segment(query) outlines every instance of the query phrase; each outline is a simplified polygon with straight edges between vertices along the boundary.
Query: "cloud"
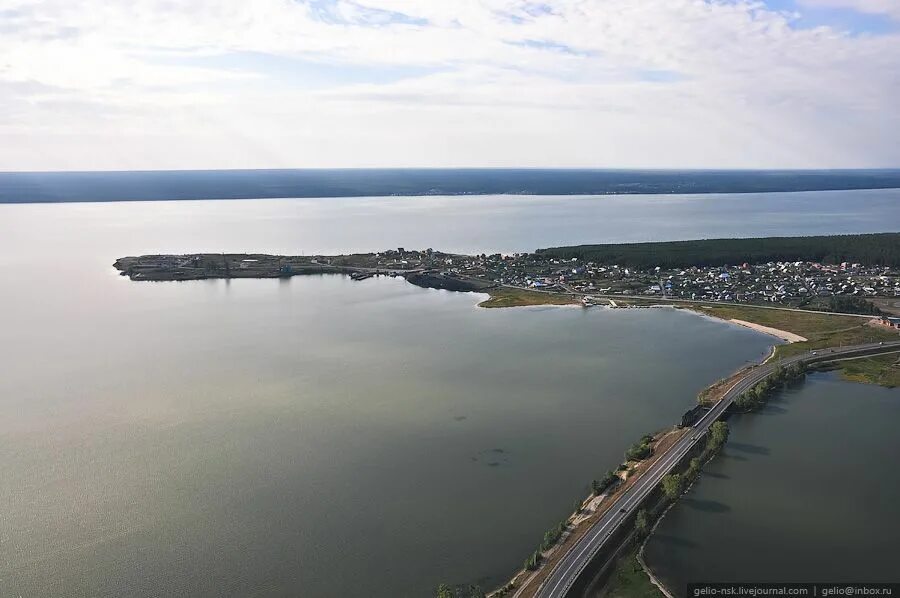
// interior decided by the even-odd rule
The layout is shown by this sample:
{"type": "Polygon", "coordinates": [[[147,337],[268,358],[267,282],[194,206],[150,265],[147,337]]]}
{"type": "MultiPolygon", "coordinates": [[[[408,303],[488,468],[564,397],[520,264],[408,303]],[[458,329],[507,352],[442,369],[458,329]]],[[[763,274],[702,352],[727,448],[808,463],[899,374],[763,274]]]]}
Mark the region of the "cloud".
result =
{"type": "MultiPolygon", "coordinates": [[[[837,27],[796,28],[793,14],[770,9],[757,0],[556,0],[553,4],[522,0],[459,0],[452,2],[409,0],[220,0],[107,2],[103,0],[8,0],[0,18],[0,134],[10,141],[0,145],[0,169],[51,169],[360,166],[788,167],[900,166],[900,116],[895,108],[900,92],[900,35],[852,35],[837,27]]],[[[851,4],[859,10],[890,10],[893,3],[865,0],[802,0],[810,5],[851,4]]]]}
{"type": "Polygon", "coordinates": [[[900,19],[900,3],[896,0],[798,0],[800,5],[811,8],[842,8],[849,9],[864,13],[889,16],[895,19],[900,19]]]}

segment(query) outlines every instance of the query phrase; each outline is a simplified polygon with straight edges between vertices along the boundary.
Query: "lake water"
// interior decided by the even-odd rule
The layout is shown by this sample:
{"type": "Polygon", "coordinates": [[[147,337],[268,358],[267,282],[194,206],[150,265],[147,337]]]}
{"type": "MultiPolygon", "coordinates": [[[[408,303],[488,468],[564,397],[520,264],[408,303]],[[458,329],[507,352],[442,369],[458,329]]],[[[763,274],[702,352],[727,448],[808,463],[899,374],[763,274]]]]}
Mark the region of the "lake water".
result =
{"type": "Polygon", "coordinates": [[[897,578],[897,539],[900,534],[900,480],[892,473],[900,447],[895,427],[900,418],[900,390],[843,382],[836,373],[810,375],[802,385],[789,389],[773,399],[761,413],[731,417],[731,435],[722,455],[706,466],[699,482],[667,515],[646,547],[647,564],[680,596],[689,581],[804,582],[895,582],[897,578]]]}
{"type": "Polygon", "coordinates": [[[11,205],[0,203],[0,232],[7,252],[0,254],[0,264],[13,262],[27,245],[40,238],[38,250],[54,257],[84,255],[107,266],[110,250],[132,254],[157,252],[260,251],[299,254],[377,251],[399,246],[471,253],[530,251],[543,247],[590,243],[883,232],[895,232],[900,218],[900,189],[881,190],[751,194],[529,197],[513,196],[291,199],[11,205]]]}
{"type": "Polygon", "coordinates": [[[425,246],[458,251],[524,250],[557,243],[757,234],[870,231],[896,221],[898,191],[781,195],[781,201],[763,196],[636,198],[463,198],[289,200],[0,206],[0,311],[3,315],[0,373],[0,596],[143,596],[301,595],[306,596],[424,596],[441,581],[493,585],[511,573],[596,476],[616,464],[635,437],[674,422],[703,386],[763,354],[771,338],[726,324],[671,310],[583,310],[579,308],[477,309],[479,296],[421,289],[392,278],[354,282],[339,276],[184,283],[133,283],[116,275],[110,264],[119,256],[149,252],[242,251],[325,253],[425,246]]]}

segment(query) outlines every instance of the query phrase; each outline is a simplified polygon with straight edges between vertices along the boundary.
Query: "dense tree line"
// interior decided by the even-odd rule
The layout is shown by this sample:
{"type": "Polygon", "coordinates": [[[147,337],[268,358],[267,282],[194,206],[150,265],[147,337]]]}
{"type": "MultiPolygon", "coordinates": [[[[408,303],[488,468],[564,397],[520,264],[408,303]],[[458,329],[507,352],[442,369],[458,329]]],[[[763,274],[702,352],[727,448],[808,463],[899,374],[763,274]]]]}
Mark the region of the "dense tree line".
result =
{"type": "Polygon", "coordinates": [[[781,261],[812,261],[834,264],[845,262],[873,265],[900,266],[900,233],[880,233],[873,234],[824,236],[694,240],[688,241],[587,245],[541,249],[536,252],[541,256],[565,259],[577,258],[582,261],[626,266],[646,269],[658,266],[664,268],[753,264],[781,261]]]}
{"type": "Polygon", "coordinates": [[[690,484],[698,478],[704,461],[719,451],[725,443],[729,435],[729,429],[727,423],[718,420],[712,424],[709,430],[704,448],[699,457],[692,458],[684,472],[666,475],[662,480],[662,488],[664,497],[668,500],[675,500],[683,493],[690,484]]]}
{"type": "Polygon", "coordinates": [[[681,495],[685,488],[685,481],[683,475],[676,473],[666,475],[662,479],[662,487],[664,495],[668,500],[675,500],[681,495]]]}
{"type": "Polygon", "coordinates": [[[683,475],[685,479],[687,484],[689,484],[696,480],[699,476],[701,470],[702,464],[699,458],[695,457],[690,460],[688,468],[685,471],[683,475]]]}
{"type": "Polygon", "coordinates": [[[782,387],[789,382],[802,378],[806,375],[807,369],[806,365],[801,362],[784,367],[779,366],[772,374],[739,396],[734,403],[736,408],[743,411],[752,411],[759,408],[767,401],[768,397],[773,391],[782,387]]]}
{"type": "Polygon", "coordinates": [[[728,424],[722,421],[717,421],[711,425],[705,450],[702,456],[706,457],[710,456],[718,452],[728,439],[729,433],[728,424]]]}
{"type": "Polygon", "coordinates": [[[827,310],[832,312],[877,315],[882,315],[882,311],[875,305],[871,302],[862,297],[854,296],[833,296],[829,298],[827,310]]]}

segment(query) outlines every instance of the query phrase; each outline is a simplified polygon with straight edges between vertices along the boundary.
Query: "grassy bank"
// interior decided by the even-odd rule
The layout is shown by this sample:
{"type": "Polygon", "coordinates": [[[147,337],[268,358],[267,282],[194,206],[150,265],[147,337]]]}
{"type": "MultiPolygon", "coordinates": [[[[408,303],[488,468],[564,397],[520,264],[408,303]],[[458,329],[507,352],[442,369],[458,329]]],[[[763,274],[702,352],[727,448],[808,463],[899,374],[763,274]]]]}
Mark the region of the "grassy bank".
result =
{"type": "Polygon", "coordinates": [[[888,354],[879,356],[840,362],[834,364],[834,368],[839,370],[843,379],[854,382],[875,384],[891,388],[900,387],[900,357],[896,354],[888,354]]]}
{"type": "Polygon", "coordinates": [[[816,313],[810,313],[799,311],[767,309],[743,305],[716,305],[691,307],[694,311],[727,320],[738,319],[790,332],[805,337],[808,341],[779,346],[776,351],[776,357],[780,358],[820,348],[833,347],[891,340],[897,340],[899,334],[895,332],[870,326],[867,318],[851,316],[816,313]]]}
{"type": "Polygon", "coordinates": [[[637,558],[639,546],[635,545],[617,561],[608,581],[603,593],[604,598],[664,598],[663,594],[650,580],[637,558]]]}
{"type": "Polygon", "coordinates": [[[544,305],[569,305],[580,304],[578,298],[568,295],[553,293],[546,293],[506,287],[497,287],[489,290],[490,298],[479,304],[480,307],[493,308],[544,305]]]}
{"type": "Polygon", "coordinates": [[[698,312],[727,320],[738,319],[794,333],[812,340],[836,331],[859,327],[866,323],[867,319],[853,316],[836,315],[797,311],[770,309],[760,308],[748,305],[725,304],[717,305],[690,307],[698,312]]]}
{"type": "MultiPolygon", "coordinates": [[[[821,348],[843,346],[875,342],[899,340],[900,336],[894,331],[870,325],[868,319],[858,317],[794,311],[763,309],[740,305],[717,305],[692,307],[697,312],[728,320],[739,319],[794,333],[806,337],[808,341],[782,345],[776,347],[775,358],[781,358],[821,348]]],[[[831,367],[840,371],[846,380],[892,387],[900,386],[900,368],[896,356],[889,355],[863,359],[839,362],[831,367]]]]}

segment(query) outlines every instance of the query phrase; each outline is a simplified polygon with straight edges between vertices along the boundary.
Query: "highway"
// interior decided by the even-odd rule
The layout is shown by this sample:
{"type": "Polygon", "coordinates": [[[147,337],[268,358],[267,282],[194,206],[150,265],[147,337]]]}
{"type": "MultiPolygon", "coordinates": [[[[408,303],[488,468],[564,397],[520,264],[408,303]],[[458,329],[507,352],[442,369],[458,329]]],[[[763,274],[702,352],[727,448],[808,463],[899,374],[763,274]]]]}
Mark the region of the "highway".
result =
{"type": "Polygon", "coordinates": [[[605,547],[615,531],[632,515],[634,511],[656,487],[662,478],[673,470],[690,451],[696,443],[702,441],[709,428],[741,394],[768,376],[779,366],[784,366],[802,361],[808,363],[827,362],[873,354],[896,352],[900,351],[900,341],[887,342],[830,349],[821,349],[753,367],[727,391],[723,397],[694,425],[692,430],[661,455],[640,477],[635,483],[618,497],[588,532],[565,554],[538,589],[535,595],[540,598],[562,598],[570,595],[570,591],[578,578],[599,552],[605,547]]]}

